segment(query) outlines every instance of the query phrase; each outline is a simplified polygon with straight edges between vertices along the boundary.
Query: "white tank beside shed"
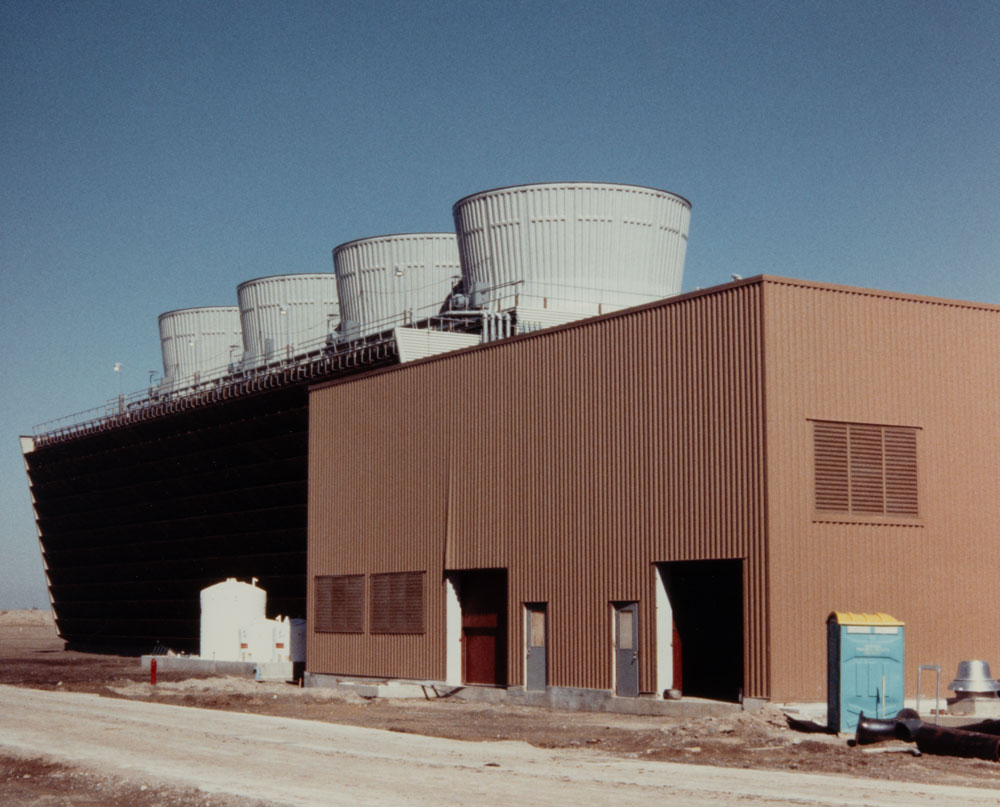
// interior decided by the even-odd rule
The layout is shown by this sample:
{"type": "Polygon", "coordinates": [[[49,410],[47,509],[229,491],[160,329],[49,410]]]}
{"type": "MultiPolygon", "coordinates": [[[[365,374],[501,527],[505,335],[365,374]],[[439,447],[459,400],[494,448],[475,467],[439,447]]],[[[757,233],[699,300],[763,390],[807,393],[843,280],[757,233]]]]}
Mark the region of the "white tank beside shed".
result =
{"type": "Polygon", "coordinates": [[[305,662],[305,620],[285,618],[267,619],[266,614],[266,591],[256,585],[256,578],[250,583],[229,579],[201,590],[201,626],[200,659],[215,661],[248,661],[264,663],[305,662]]]}
{"type": "Polygon", "coordinates": [[[204,589],[200,593],[201,612],[200,658],[224,661],[241,660],[240,647],[240,630],[246,626],[266,618],[266,592],[254,583],[240,582],[233,577],[204,589]]]}

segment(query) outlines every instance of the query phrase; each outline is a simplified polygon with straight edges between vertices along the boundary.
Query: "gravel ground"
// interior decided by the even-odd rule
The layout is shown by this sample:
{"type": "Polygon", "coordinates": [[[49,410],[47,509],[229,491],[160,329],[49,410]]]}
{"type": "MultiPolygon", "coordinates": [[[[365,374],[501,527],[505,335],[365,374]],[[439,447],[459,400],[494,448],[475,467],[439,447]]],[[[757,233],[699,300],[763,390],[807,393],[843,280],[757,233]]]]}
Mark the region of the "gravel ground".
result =
{"type": "MultiPolygon", "coordinates": [[[[572,712],[448,699],[432,701],[363,699],[355,695],[278,683],[262,683],[236,678],[187,678],[175,673],[160,674],[157,687],[150,686],[136,658],[66,652],[56,636],[48,612],[0,612],[0,684],[91,693],[107,697],[288,717],[472,741],[519,740],[546,749],[592,749],[623,757],[744,768],[846,774],[874,779],[993,788],[1000,787],[1000,767],[996,763],[950,757],[912,756],[908,753],[886,753],[884,748],[905,748],[895,743],[869,748],[852,748],[844,738],[791,731],[781,710],[769,706],[759,713],[689,719],[572,712]]],[[[244,798],[235,803],[191,791],[158,788],[151,784],[103,776],[43,759],[27,759],[0,755],[0,804],[16,807],[55,805],[62,807],[155,807],[175,807],[251,805],[244,798]]]]}

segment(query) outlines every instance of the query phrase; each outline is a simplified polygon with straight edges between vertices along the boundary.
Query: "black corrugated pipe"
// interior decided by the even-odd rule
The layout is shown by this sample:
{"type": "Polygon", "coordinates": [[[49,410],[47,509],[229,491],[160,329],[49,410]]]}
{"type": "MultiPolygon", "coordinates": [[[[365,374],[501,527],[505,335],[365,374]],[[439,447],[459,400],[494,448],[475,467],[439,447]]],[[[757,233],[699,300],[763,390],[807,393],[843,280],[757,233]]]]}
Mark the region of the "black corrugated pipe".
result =
{"type": "Polygon", "coordinates": [[[978,723],[964,725],[956,728],[966,731],[976,732],[989,735],[1000,735],[1000,720],[985,720],[978,723]]]}
{"type": "Polygon", "coordinates": [[[900,736],[901,730],[905,735],[915,730],[921,723],[918,713],[912,709],[904,708],[898,712],[895,718],[889,719],[878,719],[865,717],[864,712],[860,713],[855,737],[855,745],[865,745],[893,739],[904,739],[909,742],[914,742],[905,736],[900,736]]]}
{"type": "Polygon", "coordinates": [[[1000,761],[1000,737],[961,729],[942,728],[937,726],[922,724],[915,733],[916,745],[921,752],[933,754],[983,759],[993,761],[1000,761]]]}
{"type": "Polygon", "coordinates": [[[916,736],[918,731],[924,724],[919,718],[910,720],[901,720],[896,722],[895,735],[896,739],[911,743],[916,742],[916,736]]]}

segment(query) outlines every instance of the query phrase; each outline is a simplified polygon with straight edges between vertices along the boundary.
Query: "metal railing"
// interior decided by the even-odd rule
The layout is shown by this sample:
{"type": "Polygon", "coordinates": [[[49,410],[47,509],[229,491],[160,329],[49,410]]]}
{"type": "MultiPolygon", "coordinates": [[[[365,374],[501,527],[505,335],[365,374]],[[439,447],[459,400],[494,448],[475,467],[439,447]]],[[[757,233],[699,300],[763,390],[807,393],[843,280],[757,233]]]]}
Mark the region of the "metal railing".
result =
{"type": "Polygon", "coordinates": [[[35,447],[40,447],[90,434],[98,433],[223,401],[333,375],[349,373],[393,359],[398,354],[393,336],[381,336],[340,346],[327,347],[249,370],[239,370],[229,375],[209,380],[198,380],[184,387],[163,392],[153,388],[145,392],[119,396],[106,405],[38,425],[33,430],[35,447]]]}
{"type": "MultiPolygon", "coordinates": [[[[37,447],[129,425],[176,412],[304,381],[353,372],[396,358],[398,354],[394,332],[396,327],[422,327],[443,331],[477,332],[483,321],[476,315],[510,312],[518,307],[523,281],[511,281],[479,290],[489,300],[483,307],[440,311],[409,311],[362,325],[368,335],[349,338],[333,333],[297,345],[285,347],[286,357],[281,359],[258,358],[229,364],[181,379],[110,399],[103,405],[35,425],[32,434],[37,447]]],[[[493,338],[505,338],[510,332],[493,338]]]]}
{"type": "Polygon", "coordinates": [[[394,327],[420,325],[438,330],[469,330],[469,321],[441,315],[417,319],[411,310],[378,323],[379,333],[339,342],[335,333],[299,345],[291,357],[246,366],[233,364],[191,376],[178,385],[152,386],[145,390],[117,396],[102,405],[34,426],[32,432],[36,447],[133,424],[175,412],[304,381],[351,372],[395,358],[397,354],[394,327]]]}

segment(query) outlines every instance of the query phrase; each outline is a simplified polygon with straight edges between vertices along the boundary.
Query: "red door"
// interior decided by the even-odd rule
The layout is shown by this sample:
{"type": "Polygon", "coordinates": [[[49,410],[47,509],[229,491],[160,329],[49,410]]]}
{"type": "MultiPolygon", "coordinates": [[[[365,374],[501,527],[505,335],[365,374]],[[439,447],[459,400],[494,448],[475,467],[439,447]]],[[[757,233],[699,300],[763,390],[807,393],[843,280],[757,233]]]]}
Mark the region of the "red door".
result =
{"type": "Polygon", "coordinates": [[[507,682],[506,657],[507,636],[506,623],[506,570],[487,570],[462,573],[460,579],[460,597],[462,617],[463,679],[465,683],[505,686],[507,682]]]}

